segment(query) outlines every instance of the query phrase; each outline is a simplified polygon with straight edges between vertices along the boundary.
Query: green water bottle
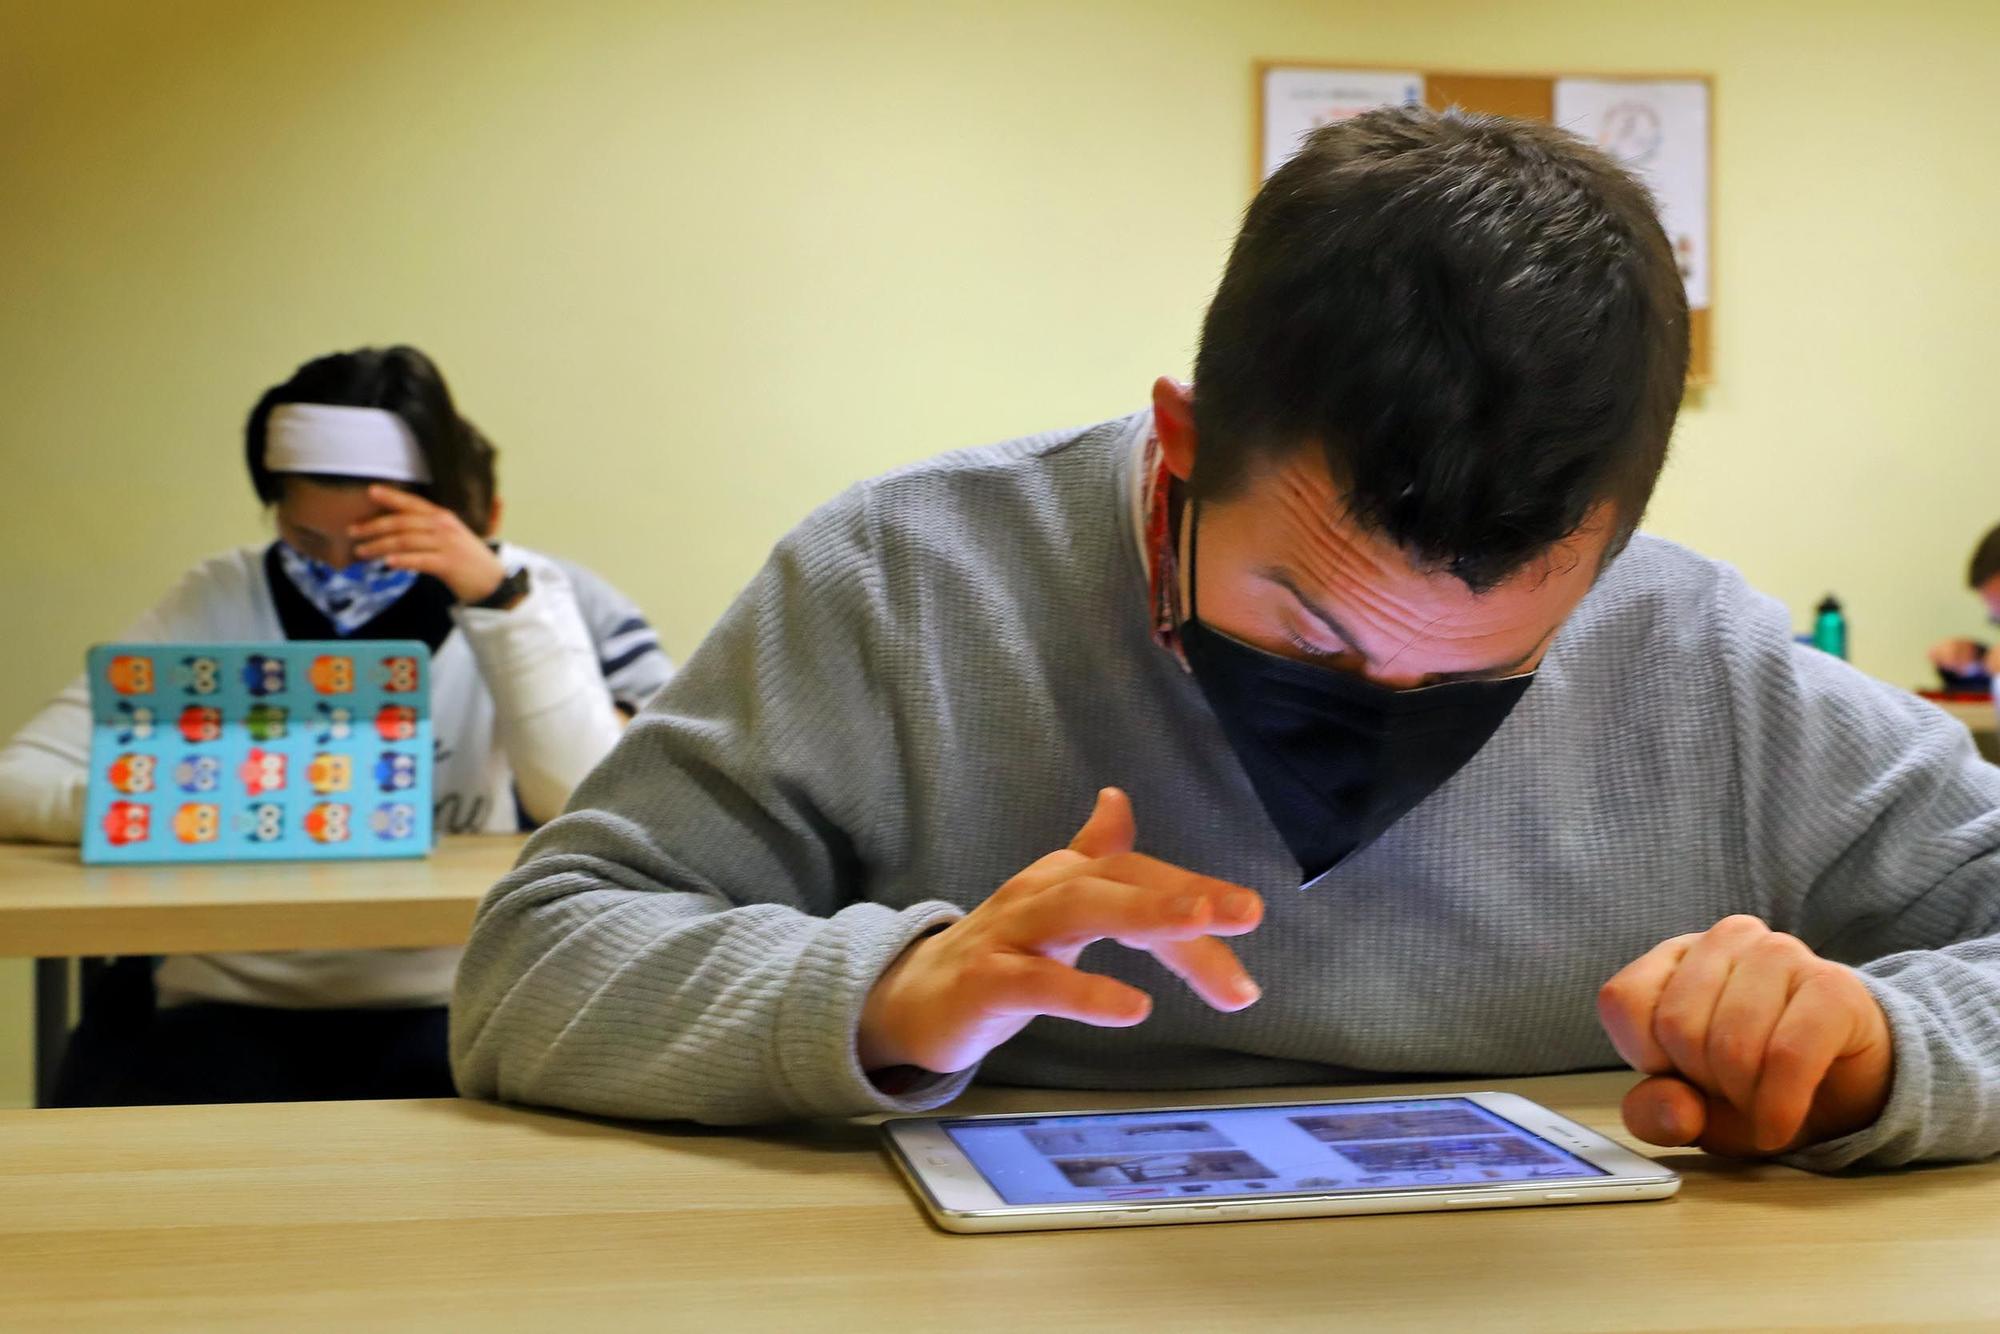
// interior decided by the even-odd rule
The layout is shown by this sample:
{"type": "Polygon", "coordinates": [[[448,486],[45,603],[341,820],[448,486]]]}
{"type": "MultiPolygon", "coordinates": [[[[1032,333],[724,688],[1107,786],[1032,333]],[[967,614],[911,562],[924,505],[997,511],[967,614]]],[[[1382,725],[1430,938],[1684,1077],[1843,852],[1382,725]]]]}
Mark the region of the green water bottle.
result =
{"type": "Polygon", "coordinates": [[[1812,638],[1814,646],[1845,661],[1848,656],[1848,634],[1847,623],[1841,604],[1830,592],[1817,607],[1812,638]]]}

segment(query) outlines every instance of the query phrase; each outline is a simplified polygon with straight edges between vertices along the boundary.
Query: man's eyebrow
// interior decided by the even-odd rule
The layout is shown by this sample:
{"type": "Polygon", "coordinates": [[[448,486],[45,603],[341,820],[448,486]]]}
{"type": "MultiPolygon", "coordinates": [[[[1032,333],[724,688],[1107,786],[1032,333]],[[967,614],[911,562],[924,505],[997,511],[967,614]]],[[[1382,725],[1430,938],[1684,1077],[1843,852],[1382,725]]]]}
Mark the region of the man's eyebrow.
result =
{"type": "MultiPolygon", "coordinates": [[[[1334,615],[1311,598],[1286,569],[1266,566],[1258,572],[1259,576],[1279,586],[1292,595],[1302,608],[1351,650],[1373,665],[1373,661],[1334,615]]],[[[1516,674],[1542,651],[1559,627],[1552,627],[1538,641],[1509,663],[1470,671],[1435,674],[1426,679],[1432,684],[1444,684],[1462,681],[1501,678],[1516,674]]]]}

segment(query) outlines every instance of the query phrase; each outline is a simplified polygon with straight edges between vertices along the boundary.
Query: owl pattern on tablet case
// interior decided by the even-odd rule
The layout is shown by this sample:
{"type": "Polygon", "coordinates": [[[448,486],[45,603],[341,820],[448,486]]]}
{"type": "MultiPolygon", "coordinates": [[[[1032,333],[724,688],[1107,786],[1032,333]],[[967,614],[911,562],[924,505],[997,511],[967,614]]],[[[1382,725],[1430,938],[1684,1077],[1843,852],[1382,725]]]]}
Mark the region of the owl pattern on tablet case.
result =
{"type": "Polygon", "coordinates": [[[87,863],[345,859],[423,856],[431,848],[433,759],[429,650],[416,641],[293,641],[281,643],[117,644],[94,646],[86,657],[93,725],[82,854],[87,863]]]}

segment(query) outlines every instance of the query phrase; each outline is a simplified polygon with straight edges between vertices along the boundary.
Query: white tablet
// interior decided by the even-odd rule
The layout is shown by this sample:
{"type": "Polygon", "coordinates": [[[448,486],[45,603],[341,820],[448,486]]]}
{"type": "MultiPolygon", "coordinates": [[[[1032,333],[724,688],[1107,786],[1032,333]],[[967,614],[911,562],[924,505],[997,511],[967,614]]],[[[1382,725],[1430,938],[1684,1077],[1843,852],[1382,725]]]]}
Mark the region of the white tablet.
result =
{"type": "Polygon", "coordinates": [[[1028,1115],[898,1118],[882,1123],[889,1151],[938,1225],[959,1233],[1634,1201],[1671,1197],[1680,1183],[1674,1172],[1522,1097],[1495,1091],[1454,1095],[1028,1115]]]}

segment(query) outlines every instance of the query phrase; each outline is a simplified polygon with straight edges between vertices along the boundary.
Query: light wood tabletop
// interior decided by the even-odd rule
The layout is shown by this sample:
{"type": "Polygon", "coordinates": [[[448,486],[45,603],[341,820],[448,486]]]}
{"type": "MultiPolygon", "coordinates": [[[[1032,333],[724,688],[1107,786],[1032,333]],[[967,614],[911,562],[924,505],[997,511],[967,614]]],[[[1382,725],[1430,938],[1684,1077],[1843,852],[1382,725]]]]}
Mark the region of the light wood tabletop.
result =
{"type": "MultiPolygon", "coordinates": [[[[1671,1202],[956,1237],[932,1229],[860,1124],[742,1132],[624,1125],[465,1101],[0,1112],[0,1322],[12,1327],[116,1330],[601,1329],[1279,1330],[1336,1328],[1743,1329],[1971,1324],[2000,1321],[2000,1163],[1835,1178],[1667,1152],[1687,1184],[1671,1202]]],[[[1522,1093],[1618,1136],[1616,1105],[1630,1076],[1602,1074],[1325,1094],[1499,1087],[1522,1093]]],[[[1049,1094],[977,1091],[959,1110],[1008,1110],[1249,1100],[1259,1095],[1049,1094]]]]}
{"type": "Polygon", "coordinates": [[[2000,764],[2000,716],[1992,699],[1933,699],[1926,697],[1927,701],[1947,713],[1970,731],[1977,749],[1988,762],[2000,764]]]}
{"type": "Polygon", "coordinates": [[[1961,700],[1933,699],[1929,701],[1953,717],[1974,732],[1993,732],[2000,727],[2000,714],[1991,700],[1961,700]]]}
{"type": "Polygon", "coordinates": [[[82,864],[77,847],[0,843],[0,957],[36,958],[33,988],[35,1091],[38,1104],[50,1101],[69,1026],[70,959],[211,952],[412,948],[463,945],[483,894],[512,866],[526,838],[516,835],[445,837],[427,858],[98,866],[82,864]]]}
{"type": "Polygon", "coordinates": [[[479,899],[512,865],[525,839],[510,835],[445,838],[428,858],[318,862],[184,864],[143,866],[85,866],[74,847],[0,843],[0,956],[44,957],[252,950],[397,948],[463,944],[479,899]]]}

